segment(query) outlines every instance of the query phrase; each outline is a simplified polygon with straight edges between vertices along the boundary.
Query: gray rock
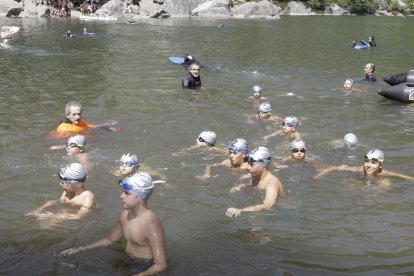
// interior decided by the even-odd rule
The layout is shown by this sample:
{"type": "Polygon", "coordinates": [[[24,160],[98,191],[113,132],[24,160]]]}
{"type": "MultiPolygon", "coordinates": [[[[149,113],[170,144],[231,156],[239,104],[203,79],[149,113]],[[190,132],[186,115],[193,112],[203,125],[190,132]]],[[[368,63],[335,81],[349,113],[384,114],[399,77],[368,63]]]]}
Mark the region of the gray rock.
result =
{"type": "Polygon", "coordinates": [[[315,15],[315,13],[311,11],[311,9],[310,8],[306,8],[303,3],[299,2],[292,1],[288,3],[288,4],[284,11],[284,14],[287,15],[315,15]]]}
{"type": "Polygon", "coordinates": [[[154,3],[153,0],[142,0],[140,3],[140,10],[139,8],[140,17],[147,17],[156,18],[160,16],[162,14],[167,12],[165,11],[164,11],[161,4],[154,3]]]}
{"type": "Polygon", "coordinates": [[[255,2],[247,2],[231,9],[231,13],[234,18],[251,18],[276,19],[280,19],[280,14],[282,10],[281,8],[268,1],[261,1],[257,3],[255,2]]]}
{"type": "Polygon", "coordinates": [[[0,16],[2,17],[7,16],[10,10],[14,9],[18,9],[23,7],[22,3],[19,3],[13,0],[1,0],[0,3],[0,16]]]}
{"type": "Polygon", "coordinates": [[[205,0],[166,0],[166,1],[162,7],[163,11],[164,10],[173,17],[186,17],[190,16],[190,11],[194,9],[201,4],[205,2],[205,0]]]}
{"type": "Polygon", "coordinates": [[[230,17],[230,12],[229,8],[221,7],[213,7],[213,8],[202,10],[195,14],[196,15],[199,17],[221,18],[230,17]]]}
{"type": "Polygon", "coordinates": [[[24,0],[23,3],[23,9],[19,16],[22,17],[49,17],[50,15],[50,10],[47,5],[36,5],[30,0],[24,0]]]}
{"type": "Polygon", "coordinates": [[[324,15],[337,15],[335,16],[344,15],[350,15],[350,13],[336,4],[331,4],[331,5],[325,8],[324,15]]]}
{"type": "Polygon", "coordinates": [[[118,17],[123,16],[127,8],[127,3],[121,0],[111,0],[106,3],[99,9],[94,13],[98,15],[99,16],[105,16],[105,15],[118,17]]]}
{"type": "Polygon", "coordinates": [[[20,14],[22,10],[22,8],[14,8],[10,9],[6,16],[7,17],[18,17],[20,14]]]}
{"type": "Polygon", "coordinates": [[[230,15],[230,4],[229,0],[211,0],[204,3],[203,3],[191,11],[191,15],[206,15],[210,14],[212,15],[216,14],[219,15],[223,15],[227,13],[229,17],[230,15]]]}

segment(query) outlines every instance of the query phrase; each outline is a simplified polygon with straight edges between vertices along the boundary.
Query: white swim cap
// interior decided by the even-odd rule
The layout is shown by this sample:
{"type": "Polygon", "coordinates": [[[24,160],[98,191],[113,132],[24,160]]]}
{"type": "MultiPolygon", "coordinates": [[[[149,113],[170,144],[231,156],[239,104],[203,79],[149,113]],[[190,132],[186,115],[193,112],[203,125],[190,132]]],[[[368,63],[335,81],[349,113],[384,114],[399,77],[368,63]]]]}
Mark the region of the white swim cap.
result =
{"type": "Polygon", "coordinates": [[[261,94],[263,89],[262,88],[261,86],[257,85],[256,85],[252,87],[251,92],[254,94],[261,94]]]}
{"type": "Polygon", "coordinates": [[[137,168],[140,167],[138,156],[132,153],[127,153],[122,155],[119,161],[122,163],[126,163],[130,162],[133,166],[137,168]]]}
{"type": "Polygon", "coordinates": [[[292,150],[296,148],[300,149],[302,148],[306,149],[306,145],[304,141],[302,140],[293,140],[290,144],[290,149],[292,150]]]}
{"type": "Polygon", "coordinates": [[[3,42],[7,44],[9,40],[8,39],[4,39],[3,42]]]}
{"type": "Polygon", "coordinates": [[[245,154],[247,154],[248,150],[248,144],[246,140],[242,138],[237,138],[237,139],[233,141],[229,144],[228,149],[231,150],[245,154]]]}
{"type": "Polygon", "coordinates": [[[119,184],[123,190],[132,193],[145,202],[148,200],[151,195],[153,191],[154,186],[152,178],[148,173],[142,172],[138,172],[130,176],[128,176],[123,180],[119,181],[119,184]]]}
{"type": "Polygon", "coordinates": [[[72,136],[68,139],[67,144],[68,145],[73,144],[73,143],[77,145],[75,146],[81,147],[85,147],[86,141],[84,136],[82,135],[76,135],[72,136]]]}
{"type": "Polygon", "coordinates": [[[343,138],[343,141],[346,147],[356,147],[356,146],[358,142],[358,140],[355,134],[351,133],[346,134],[343,138]]]}
{"type": "Polygon", "coordinates": [[[201,142],[205,142],[210,145],[213,146],[215,145],[217,138],[217,137],[216,133],[212,131],[207,131],[207,130],[200,133],[197,140],[201,142]]]}
{"type": "Polygon", "coordinates": [[[265,103],[261,103],[258,108],[259,113],[265,113],[270,112],[272,111],[271,106],[272,105],[268,102],[263,102],[265,103]]]}
{"type": "Polygon", "coordinates": [[[60,179],[71,184],[78,184],[84,182],[86,179],[86,172],[82,165],[79,163],[71,163],[73,164],[69,164],[62,168],[58,171],[60,179]]]}
{"type": "Polygon", "coordinates": [[[376,159],[381,163],[383,163],[384,159],[384,155],[383,151],[382,151],[378,149],[371,149],[366,155],[365,157],[369,159],[376,159]]]}
{"type": "Polygon", "coordinates": [[[282,125],[285,125],[289,127],[297,127],[298,123],[299,123],[298,118],[293,116],[288,116],[290,117],[285,117],[282,123],[282,125]]]}
{"type": "Polygon", "coordinates": [[[353,85],[351,84],[353,84],[353,80],[351,79],[346,79],[344,83],[345,84],[353,85]]]}
{"type": "Polygon", "coordinates": [[[267,168],[269,165],[271,161],[271,155],[269,150],[265,147],[260,146],[260,147],[255,148],[254,150],[250,152],[247,158],[247,161],[252,165],[253,163],[258,166],[265,167],[267,168]]]}

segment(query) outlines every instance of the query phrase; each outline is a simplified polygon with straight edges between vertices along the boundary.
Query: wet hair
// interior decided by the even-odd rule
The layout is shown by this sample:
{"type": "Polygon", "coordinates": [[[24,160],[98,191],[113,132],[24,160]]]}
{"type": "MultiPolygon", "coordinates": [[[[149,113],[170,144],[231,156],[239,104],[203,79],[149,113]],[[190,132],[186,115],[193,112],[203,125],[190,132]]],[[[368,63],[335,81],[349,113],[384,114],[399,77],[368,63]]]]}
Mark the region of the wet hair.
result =
{"type": "Polygon", "coordinates": [[[65,114],[68,115],[70,114],[70,111],[71,107],[79,107],[81,110],[81,114],[82,112],[82,106],[79,102],[73,101],[71,101],[67,103],[65,109],[65,114]]]}
{"type": "Polygon", "coordinates": [[[193,69],[194,66],[199,66],[200,68],[200,63],[198,62],[194,62],[190,64],[189,69],[189,70],[193,69]]]}
{"type": "Polygon", "coordinates": [[[375,65],[372,63],[368,63],[367,66],[369,66],[371,68],[372,72],[372,74],[375,70],[375,65]]]}

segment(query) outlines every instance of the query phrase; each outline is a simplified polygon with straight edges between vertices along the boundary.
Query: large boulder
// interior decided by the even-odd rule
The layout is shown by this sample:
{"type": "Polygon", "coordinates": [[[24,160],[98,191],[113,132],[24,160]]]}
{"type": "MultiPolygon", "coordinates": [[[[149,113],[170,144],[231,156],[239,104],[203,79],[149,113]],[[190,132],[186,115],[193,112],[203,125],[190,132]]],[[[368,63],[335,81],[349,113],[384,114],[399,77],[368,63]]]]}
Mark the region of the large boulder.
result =
{"type": "Polygon", "coordinates": [[[173,17],[186,17],[190,16],[190,12],[194,9],[201,4],[205,2],[204,0],[166,0],[162,8],[164,10],[173,17]]]}
{"type": "Polygon", "coordinates": [[[23,9],[19,16],[22,17],[49,17],[50,15],[50,10],[48,6],[39,4],[38,5],[34,4],[31,0],[24,0],[23,3],[23,9]]]}
{"type": "Polygon", "coordinates": [[[99,16],[107,16],[105,15],[111,16],[115,16],[120,17],[118,16],[123,16],[127,8],[127,3],[122,0],[111,0],[106,3],[99,9],[94,13],[98,15],[99,16]]]}
{"type": "Polygon", "coordinates": [[[331,4],[331,5],[325,8],[324,15],[333,15],[337,16],[344,15],[350,15],[350,13],[336,4],[331,4]]]}
{"type": "Polygon", "coordinates": [[[191,11],[191,15],[195,15],[213,17],[217,17],[230,16],[230,4],[229,0],[211,0],[204,3],[203,3],[191,11]]]}
{"type": "Polygon", "coordinates": [[[315,15],[315,13],[311,11],[311,9],[310,8],[306,8],[303,3],[294,1],[290,1],[284,11],[284,14],[287,15],[315,15]]]}
{"type": "Polygon", "coordinates": [[[282,10],[281,8],[268,1],[263,0],[259,2],[247,2],[231,9],[231,13],[234,18],[251,18],[276,19],[280,19],[280,14],[282,10]]]}
{"type": "Polygon", "coordinates": [[[19,3],[13,0],[1,0],[0,3],[0,16],[3,17],[7,15],[11,10],[17,11],[17,9],[21,9],[23,7],[22,3],[19,3]]]}
{"type": "Polygon", "coordinates": [[[153,0],[141,0],[139,12],[141,17],[155,17],[159,14],[162,13],[162,4],[153,2],[153,0]]]}

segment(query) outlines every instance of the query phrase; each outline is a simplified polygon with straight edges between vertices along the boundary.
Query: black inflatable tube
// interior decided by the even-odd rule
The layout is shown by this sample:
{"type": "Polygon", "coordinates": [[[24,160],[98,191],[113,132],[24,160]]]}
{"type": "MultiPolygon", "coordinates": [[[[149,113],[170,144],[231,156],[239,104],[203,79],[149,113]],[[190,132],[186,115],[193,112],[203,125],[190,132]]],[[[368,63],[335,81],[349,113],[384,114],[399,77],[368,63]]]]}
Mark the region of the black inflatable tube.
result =
{"type": "Polygon", "coordinates": [[[392,86],[404,83],[407,83],[414,84],[414,70],[410,70],[410,71],[397,74],[387,77],[383,78],[384,82],[385,82],[392,86]]]}
{"type": "Polygon", "coordinates": [[[413,102],[414,100],[414,82],[412,83],[403,83],[386,88],[378,92],[381,95],[387,98],[389,98],[395,100],[405,102],[413,102]]]}

